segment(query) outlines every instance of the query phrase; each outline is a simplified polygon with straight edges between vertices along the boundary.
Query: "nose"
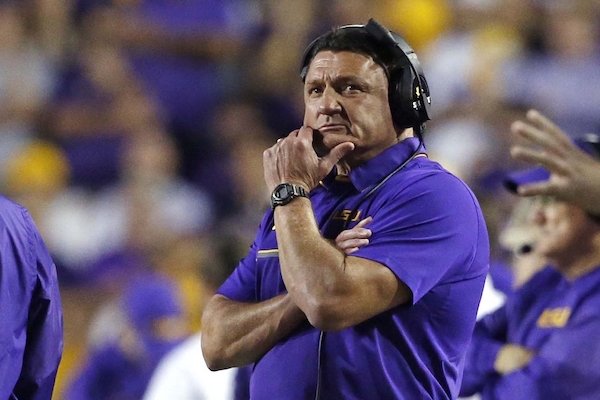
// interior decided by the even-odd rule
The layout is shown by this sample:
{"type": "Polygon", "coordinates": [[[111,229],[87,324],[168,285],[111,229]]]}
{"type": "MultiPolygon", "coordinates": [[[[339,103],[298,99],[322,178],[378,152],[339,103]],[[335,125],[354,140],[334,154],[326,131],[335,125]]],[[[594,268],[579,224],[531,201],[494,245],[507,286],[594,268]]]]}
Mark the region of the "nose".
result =
{"type": "Polygon", "coordinates": [[[339,97],[339,94],[331,87],[326,87],[322,94],[321,98],[319,100],[319,111],[321,114],[328,115],[339,113],[341,112],[342,108],[339,97]]]}
{"type": "Polygon", "coordinates": [[[532,211],[531,218],[530,216],[531,223],[540,227],[544,225],[546,221],[546,213],[545,206],[540,204],[537,204],[532,211]]]}

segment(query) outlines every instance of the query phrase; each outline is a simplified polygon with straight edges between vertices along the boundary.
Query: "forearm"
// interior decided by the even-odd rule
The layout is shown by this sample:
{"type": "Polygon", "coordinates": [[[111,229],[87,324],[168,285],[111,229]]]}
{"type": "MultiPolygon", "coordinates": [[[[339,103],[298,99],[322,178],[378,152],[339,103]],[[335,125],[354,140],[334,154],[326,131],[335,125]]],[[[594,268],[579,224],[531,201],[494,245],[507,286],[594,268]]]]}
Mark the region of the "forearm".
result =
{"type": "Polygon", "coordinates": [[[275,211],[275,223],[279,247],[279,255],[282,277],[289,294],[310,319],[310,310],[318,308],[327,301],[331,301],[344,290],[344,271],[346,256],[330,242],[321,236],[315,221],[310,201],[304,198],[299,198],[284,207],[278,207],[275,211]]]}
{"type": "Polygon", "coordinates": [[[278,342],[296,329],[305,318],[304,314],[293,302],[289,295],[281,295],[260,303],[245,303],[233,301],[221,295],[215,295],[209,302],[203,314],[202,323],[202,351],[207,364],[211,370],[215,370],[244,365],[255,361],[270,349],[278,342]]]}
{"type": "Polygon", "coordinates": [[[373,261],[357,257],[349,257],[332,243],[321,236],[315,220],[310,201],[304,198],[300,198],[283,207],[277,207],[275,211],[275,224],[277,231],[280,265],[283,279],[289,294],[293,300],[304,313],[312,325],[322,330],[337,330],[358,324],[378,314],[410,299],[411,293],[405,284],[399,281],[389,268],[373,261]]]}

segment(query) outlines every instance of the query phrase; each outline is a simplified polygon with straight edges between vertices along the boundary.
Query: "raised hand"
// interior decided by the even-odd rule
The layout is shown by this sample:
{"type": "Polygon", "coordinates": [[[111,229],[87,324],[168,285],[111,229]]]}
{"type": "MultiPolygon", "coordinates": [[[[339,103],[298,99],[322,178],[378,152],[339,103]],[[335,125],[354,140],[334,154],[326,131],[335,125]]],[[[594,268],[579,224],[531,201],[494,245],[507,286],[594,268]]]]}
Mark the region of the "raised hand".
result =
{"type": "Polygon", "coordinates": [[[321,181],[344,156],[354,149],[354,144],[350,142],[340,143],[322,157],[318,156],[313,147],[313,129],[309,127],[303,127],[298,130],[292,132],[285,138],[279,139],[277,143],[263,153],[263,166],[267,187],[271,191],[279,184],[285,182],[297,184],[303,186],[310,191],[321,181]]]}
{"type": "Polygon", "coordinates": [[[519,186],[518,193],[523,196],[544,195],[555,196],[561,199],[578,205],[594,214],[600,214],[600,162],[576,146],[563,131],[550,120],[536,110],[530,110],[527,114],[527,121],[517,121],[512,124],[511,129],[514,134],[527,140],[527,144],[516,145],[511,148],[511,154],[513,158],[541,165],[551,172],[550,180],[519,186]]]}

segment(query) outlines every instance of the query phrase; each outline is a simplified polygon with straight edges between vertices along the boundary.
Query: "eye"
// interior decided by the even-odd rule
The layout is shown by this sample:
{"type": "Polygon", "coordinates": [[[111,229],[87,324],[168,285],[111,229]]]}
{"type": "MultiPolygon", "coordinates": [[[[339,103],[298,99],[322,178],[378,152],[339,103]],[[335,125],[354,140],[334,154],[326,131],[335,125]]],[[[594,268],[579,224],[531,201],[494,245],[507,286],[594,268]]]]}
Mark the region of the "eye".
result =
{"type": "Polygon", "coordinates": [[[308,87],[307,89],[309,96],[313,96],[312,97],[320,95],[323,91],[321,87],[317,86],[310,86],[312,87],[308,87]]]}
{"type": "Polygon", "coordinates": [[[342,87],[342,92],[350,94],[353,94],[362,92],[362,87],[354,83],[345,83],[342,87]]]}

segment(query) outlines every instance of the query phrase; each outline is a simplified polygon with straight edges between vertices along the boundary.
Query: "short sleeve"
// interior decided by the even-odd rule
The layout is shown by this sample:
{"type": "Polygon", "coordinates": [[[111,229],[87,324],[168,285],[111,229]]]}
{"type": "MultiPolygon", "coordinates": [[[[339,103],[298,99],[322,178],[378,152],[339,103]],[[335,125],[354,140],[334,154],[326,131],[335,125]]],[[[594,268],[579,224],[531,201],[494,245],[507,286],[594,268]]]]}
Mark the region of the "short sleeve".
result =
{"type": "Polygon", "coordinates": [[[216,293],[236,301],[245,302],[254,302],[258,300],[258,295],[256,290],[257,270],[256,259],[257,261],[258,242],[266,222],[266,215],[258,229],[255,239],[250,248],[247,254],[239,263],[234,271],[219,288],[216,293]]]}
{"type": "Polygon", "coordinates": [[[385,199],[372,216],[373,220],[369,227],[373,233],[369,245],[363,247],[352,255],[367,258],[385,265],[393,271],[395,275],[412,290],[414,304],[438,283],[455,279],[469,279],[486,273],[489,262],[489,246],[485,224],[478,204],[473,194],[459,179],[445,172],[439,171],[425,176],[385,199]]]}

